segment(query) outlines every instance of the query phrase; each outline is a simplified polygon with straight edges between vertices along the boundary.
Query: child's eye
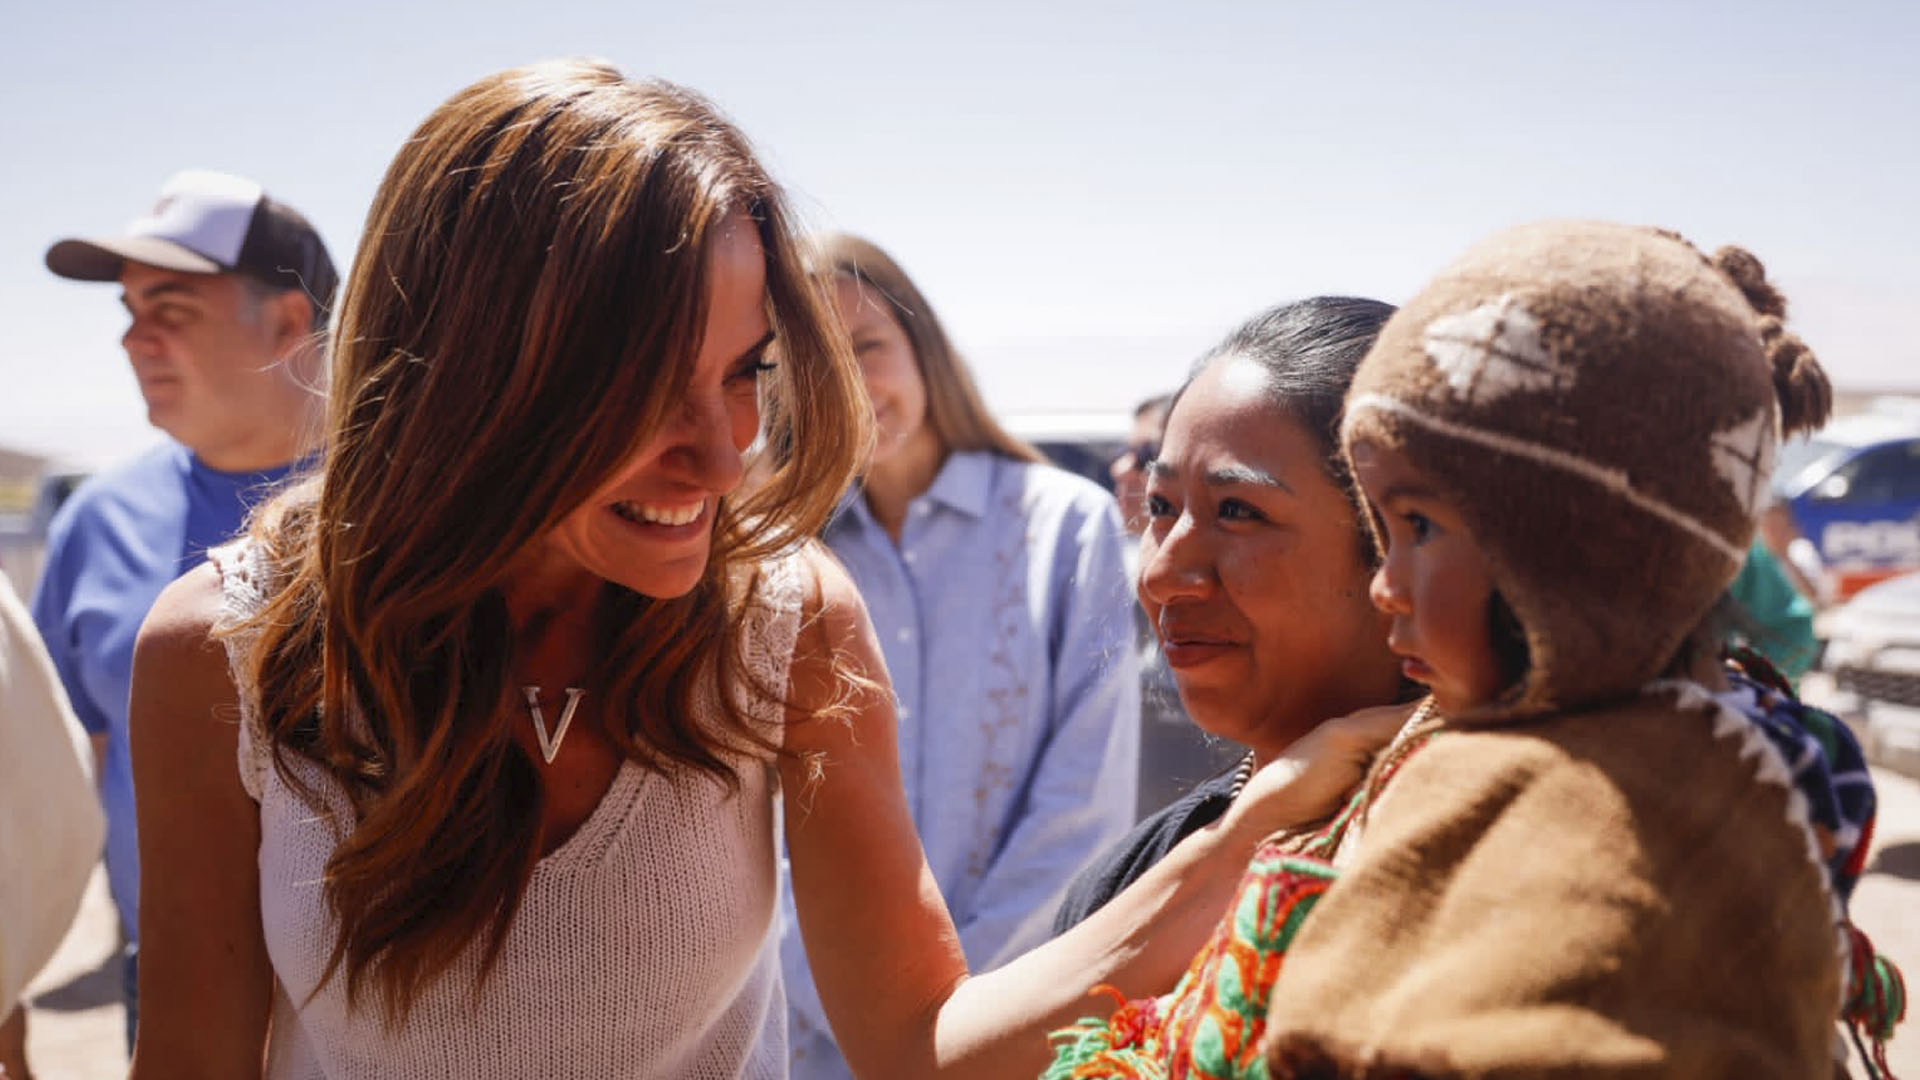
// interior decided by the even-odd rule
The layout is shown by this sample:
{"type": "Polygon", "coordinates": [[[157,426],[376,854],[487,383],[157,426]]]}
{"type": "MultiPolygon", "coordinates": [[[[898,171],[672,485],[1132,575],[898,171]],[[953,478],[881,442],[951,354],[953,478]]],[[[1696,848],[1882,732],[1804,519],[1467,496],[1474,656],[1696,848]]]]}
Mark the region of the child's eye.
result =
{"type": "Polygon", "coordinates": [[[1264,520],[1264,516],[1259,510],[1243,500],[1228,497],[1219,504],[1218,516],[1225,520],[1253,521],[1264,520]]]}
{"type": "Polygon", "coordinates": [[[1146,505],[1147,513],[1152,517],[1170,517],[1175,516],[1176,512],[1168,499],[1161,495],[1149,493],[1146,499],[1146,505]]]}
{"type": "Polygon", "coordinates": [[[1436,529],[1432,521],[1422,513],[1412,511],[1401,514],[1402,519],[1408,525],[1415,543],[1421,543],[1429,539],[1436,529]]]}

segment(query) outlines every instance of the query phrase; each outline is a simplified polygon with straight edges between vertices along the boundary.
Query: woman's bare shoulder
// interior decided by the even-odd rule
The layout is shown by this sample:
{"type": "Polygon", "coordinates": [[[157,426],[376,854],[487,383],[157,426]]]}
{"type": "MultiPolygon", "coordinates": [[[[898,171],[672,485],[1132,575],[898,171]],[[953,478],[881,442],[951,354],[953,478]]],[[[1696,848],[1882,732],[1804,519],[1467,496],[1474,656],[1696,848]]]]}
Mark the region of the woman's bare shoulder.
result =
{"type": "Polygon", "coordinates": [[[847,571],[824,545],[811,541],[799,554],[806,582],[802,604],[802,624],[796,644],[791,672],[790,719],[801,720],[827,714],[844,715],[865,710],[864,691],[887,688],[885,666],[865,604],[847,571]]]}
{"type": "Polygon", "coordinates": [[[164,655],[183,660],[218,646],[213,635],[225,611],[219,572],[211,563],[204,563],[169,584],[154,603],[140,629],[136,652],[152,655],[164,655]]]}
{"type": "Polygon", "coordinates": [[[867,618],[864,601],[845,567],[825,544],[817,540],[809,540],[800,548],[797,557],[805,586],[803,613],[809,622],[825,619],[831,622],[863,621],[867,618]]]}
{"type": "MultiPolygon", "coordinates": [[[[162,592],[143,623],[135,644],[134,669],[136,689],[153,703],[167,705],[201,702],[227,704],[236,698],[228,668],[225,647],[216,632],[226,614],[218,569],[205,563],[170,583],[162,592]]],[[[143,709],[148,715],[157,710],[143,709]]]]}

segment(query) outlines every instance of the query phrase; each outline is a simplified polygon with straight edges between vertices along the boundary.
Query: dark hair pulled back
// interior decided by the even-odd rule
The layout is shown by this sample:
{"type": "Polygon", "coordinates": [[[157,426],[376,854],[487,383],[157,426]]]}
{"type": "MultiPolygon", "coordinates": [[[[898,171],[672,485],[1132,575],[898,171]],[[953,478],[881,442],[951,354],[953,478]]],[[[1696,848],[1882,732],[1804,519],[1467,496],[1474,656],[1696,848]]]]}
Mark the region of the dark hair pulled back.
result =
{"type": "Polygon", "coordinates": [[[1339,446],[1339,432],[1345,396],[1360,363],[1394,310],[1394,306],[1374,299],[1338,296],[1319,296],[1277,305],[1246,321],[1198,361],[1174,402],[1201,372],[1224,358],[1244,358],[1260,365],[1266,371],[1268,395],[1313,439],[1324,472],[1355,508],[1356,542],[1367,566],[1375,565],[1378,556],[1364,526],[1358,494],[1339,446]]]}

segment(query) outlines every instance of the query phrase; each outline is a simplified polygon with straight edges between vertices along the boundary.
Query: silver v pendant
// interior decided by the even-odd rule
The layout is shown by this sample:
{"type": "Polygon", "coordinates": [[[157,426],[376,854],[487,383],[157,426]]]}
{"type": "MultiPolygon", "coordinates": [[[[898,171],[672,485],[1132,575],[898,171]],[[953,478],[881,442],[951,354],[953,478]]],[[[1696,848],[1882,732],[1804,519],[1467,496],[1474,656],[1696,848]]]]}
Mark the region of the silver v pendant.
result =
{"type": "Polygon", "coordinates": [[[524,686],[523,691],[544,760],[548,765],[554,761],[567,734],[584,690],[580,688],[566,687],[566,701],[563,707],[557,729],[550,736],[539,700],[539,688],[534,686],[524,686]]]}

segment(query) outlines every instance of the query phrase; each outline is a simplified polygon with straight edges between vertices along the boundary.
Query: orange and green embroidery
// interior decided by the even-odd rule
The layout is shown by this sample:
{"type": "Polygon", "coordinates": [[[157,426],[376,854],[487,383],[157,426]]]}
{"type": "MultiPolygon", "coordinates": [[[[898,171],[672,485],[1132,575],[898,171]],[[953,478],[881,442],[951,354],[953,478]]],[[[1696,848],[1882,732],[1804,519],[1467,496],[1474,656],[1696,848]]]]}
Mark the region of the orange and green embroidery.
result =
{"type": "MultiPolygon", "coordinates": [[[[1267,1072],[1258,1037],[1264,1028],[1268,992],[1277,977],[1286,949],[1316,902],[1336,878],[1332,866],[1318,859],[1285,854],[1273,846],[1262,846],[1242,880],[1232,908],[1174,991],[1165,997],[1126,1002],[1107,1020],[1089,1018],[1056,1035],[1056,1060],[1042,1080],[1124,1080],[1265,1080],[1267,1072]]],[[[1121,996],[1109,986],[1096,991],[1121,996]]]]}
{"type": "Polygon", "coordinates": [[[1232,905],[1174,990],[1165,997],[1128,1001],[1113,987],[1097,987],[1094,994],[1110,994],[1122,1003],[1109,1019],[1087,1018],[1053,1035],[1055,1059],[1040,1080],[1267,1080],[1268,1072],[1261,1044],[1270,994],[1292,940],[1338,875],[1329,860],[1352,823],[1362,816],[1404,762],[1440,731],[1429,702],[1417,714],[1335,819],[1303,847],[1307,854],[1292,854],[1271,840],[1260,846],[1239,885],[1232,905]]]}

